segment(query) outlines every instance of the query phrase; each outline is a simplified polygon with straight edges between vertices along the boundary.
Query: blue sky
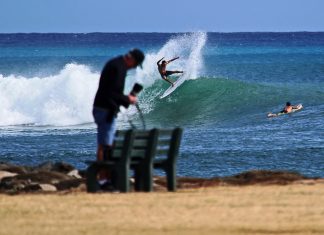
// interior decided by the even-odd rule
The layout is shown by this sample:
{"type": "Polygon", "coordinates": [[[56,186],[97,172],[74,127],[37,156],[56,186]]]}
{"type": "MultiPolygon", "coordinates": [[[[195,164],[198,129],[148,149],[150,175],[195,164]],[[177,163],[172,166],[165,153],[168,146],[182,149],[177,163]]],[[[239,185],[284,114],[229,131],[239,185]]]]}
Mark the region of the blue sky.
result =
{"type": "Polygon", "coordinates": [[[185,32],[201,30],[201,31],[220,32],[281,31],[324,31],[324,0],[200,0],[196,1],[190,0],[166,0],[162,1],[156,0],[118,0],[114,1],[108,0],[1,0],[0,5],[1,12],[0,19],[0,33],[35,32],[148,32],[185,32]]]}

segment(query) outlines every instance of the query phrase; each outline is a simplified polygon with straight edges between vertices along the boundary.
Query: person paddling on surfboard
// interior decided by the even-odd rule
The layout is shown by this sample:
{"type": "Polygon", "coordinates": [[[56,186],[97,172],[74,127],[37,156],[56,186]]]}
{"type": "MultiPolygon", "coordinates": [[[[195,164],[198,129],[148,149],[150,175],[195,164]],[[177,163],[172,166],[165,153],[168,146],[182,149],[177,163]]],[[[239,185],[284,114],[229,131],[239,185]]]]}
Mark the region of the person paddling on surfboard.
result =
{"type": "Polygon", "coordinates": [[[167,77],[170,75],[178,73],[183,73],[183,71],[172,71],[166,70],[166,66],[171,62],[179,58],[180,57],[176,57],[168,61],[164,60],[163,61],[164,57],[157,62],[158,70],[162,78],[163,79],[168,82],[172,84],[173,87],[174,85],[174,83],[167,77]]]}
{"type": "Polygon", "coordinates": [[[268,117],[274,117],[284,114],[290,113],[294,111],[299,110],[303,107],[302,106],[301,104],[297,105],[291,105],[291,103],[290,102],[286,102],[286,104],[283,110],[276,114],[270,113],[268,113],[268,117]]]}
{"type": "Polygon", "coordinates": [[[282,113],[289,113],[293,111],[293,109],[298,109],[298,106],[296,105],[291,105],[291,103],[290,102],[286,102],[286,104],[284,108],[281,112],[282,113]]]}

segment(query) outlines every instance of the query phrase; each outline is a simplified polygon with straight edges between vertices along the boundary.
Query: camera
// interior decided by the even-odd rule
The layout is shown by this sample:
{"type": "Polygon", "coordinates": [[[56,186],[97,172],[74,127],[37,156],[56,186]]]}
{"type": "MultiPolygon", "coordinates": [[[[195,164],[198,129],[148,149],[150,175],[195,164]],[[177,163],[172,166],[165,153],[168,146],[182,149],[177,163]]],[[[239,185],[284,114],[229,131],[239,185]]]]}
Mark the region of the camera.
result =
{"type": "Polygon", "coordinates": [[[143,86],[137,83],[135,83],[133,87],[131,92],[130,93],[131,95],[136,96],[137,96],[139,92],[143,89],[143,86]]]}

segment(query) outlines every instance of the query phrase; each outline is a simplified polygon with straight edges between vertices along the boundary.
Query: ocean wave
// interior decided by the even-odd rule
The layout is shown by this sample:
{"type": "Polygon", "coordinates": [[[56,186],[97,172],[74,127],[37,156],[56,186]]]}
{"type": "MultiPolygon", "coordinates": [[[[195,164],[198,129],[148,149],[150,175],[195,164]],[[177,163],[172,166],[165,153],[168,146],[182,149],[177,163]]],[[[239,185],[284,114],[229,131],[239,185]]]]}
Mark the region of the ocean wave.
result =
{"type": "Polygon", "coordinates": [[[316,93],[313,86],[305,84],[302,88],[298,85],[263,84],[243,82],[243,81],[220,78],[215,78],[201,77],[195,80],[189,80],[179,87],[169,96],[163,99],[159,99],[159,97],[167,87],[163,81],[157,81],[155,85],[145,90],[141,97],[143,109],[148,119],[152,120],[155,124],[166,125],[170,123],[181,125],[188,123],[209,123],[235,121],[239,119],[256,118],[264,119],[267,112],[273,112],[281,110],[285,103],[288,101],[295,103],[302,103],[308,108],[320,106],[324,100],[324,93],[319,90],[316,93]]]}
{"type": "MultiPolygon", "coordinates": [[[[205,76],[203,54],[207,39],[207,34],[203,32],[175,35],[158,50],[147,52],[143,70],[138,69],[130,71],[126,81],[125,94],[129,92],[136,81],[143,84],[145,88],[139,97],[139,104],[146,120],[151,126],[184,125],[188,123],[201,124],[234,121],[241,119],[257,118],[264,119],[266,112],[275,112],[281,109],[285,102],[302,103],[307,111],[312,107],[320,106],[324,101],[324,93],[321,84],[302,83],[257,83],[257,79],[246,81],[216,77],[205,76]],[[162,80],[157,70],[156,62],[163,57],[170,59],[176,56],[181,57],[169,65],[168,70],[180,69],[185,71],[184,82],[169,96],[163,99],[159,98],[170,85],[162,80]]],[[[93,101],[98,85],[100,73],[92,71],[91,67],[84,64],[69,63],[55,75],[42,77],[6,76],[0,75],[0,126],[18,125],[39,126],[67,126],[87,124],[94,122],[91,113],[93,101]]],[[[123,109],[119,116],[119,124],[128,125],[128,120],[131,119],[138,123],[140,122],[136,108],[132,107],[127,110],[123,109]]],[[[171,77],[172,80],[178,77],[171,77]]]]}
{"type": "MultiPolygon", "coordinates": [[[[55,75],[40,77],[28,77],[11,75],[7,76],[0,75],[0,101],[1,105],[0,110],[0,126],[18,125],[51,126],[68,126],[94,122],[91,113],[93,101],[98,85],[100,73],[91,71],[90,67],[83,64],[69,63],[60,71],[55,75]]],[[[186,70],[186,79],[193,79],[198,77],[203,63],[201,56],[201,52],[206,42],[206,33],[199,32],[176,36],[168,41],[158,52],[151,52],[147,53],[143,70],[137,69],[129,72],[129,77],[126,81],[125,93],[129,93],[134,83],[139,82],[148,88],[154,85],[156,81],[160,79],[158,75],[156,61],[163,57],[169,58],[180,55],[180,59],[175,63],[171,63],[169,68],[172,69],[178,67],[186,70]]],[[[123,115],[131,116],[137,112],[134,107],[120,114],[120,121],[125,122],[123,115]]],[[[147,103],[147,109],[149,111],[152,101],[147,103]]],[[[146,96],[146,100],[151,99],[146,96]]]]}

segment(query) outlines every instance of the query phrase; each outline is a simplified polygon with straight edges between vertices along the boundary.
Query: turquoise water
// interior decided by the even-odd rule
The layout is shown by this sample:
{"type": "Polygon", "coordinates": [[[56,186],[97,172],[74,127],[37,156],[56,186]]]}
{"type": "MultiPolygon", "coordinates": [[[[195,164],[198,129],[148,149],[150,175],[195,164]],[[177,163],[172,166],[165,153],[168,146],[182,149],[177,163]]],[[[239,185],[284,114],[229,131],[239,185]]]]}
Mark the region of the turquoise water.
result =
{"type": "MultiPolygon", "coordinates": [[[[296,171],[309,176],[324,176],[324,142],[323,138],[324,90],[324,33],[212,33],[199,32],[184,34],[134,33],[114,34],[0,34],[0,160],[23,164],[38,164],[45,161],[65,161],[84,169],[84,161],[95,158],[96,142],[96,133],[91,114],[92,102],[97,88],[100,72],[105,62],[113,56],[125,53],[131,48],[137,47],[145,50],[146,56],[143,70],[138,69],[129,72],[125,93],[129,91],[136,80],[146,87],[139,97],[139,105],[144,114],[145,121],[148,128],[158,127],[165,128],[180,126],[185,129],[178,164],[178,174],[184,176],[212,177],[230,175],[253,169],[287,170],[296,171]],[[164,56],[168,58],[180,55],[180,59],[170,64],[170,69],[181,69],[186,71],[185,75],[186,81],[173,93],[165,99],[158,98],[169,85],[160,79],[155,62],[164,56]],[[303,104],[304,109],[293,114],[271,119],[266,118],[266,113],[279,111],[287,101],[303,104]]],[[[128,110],[123,110],[118,118],[118,127],[123,130],[130,127],[128,119],[132,120],[137,127],[141,128],[141,121],[136,110],[133,106],[128,110]]]]}

